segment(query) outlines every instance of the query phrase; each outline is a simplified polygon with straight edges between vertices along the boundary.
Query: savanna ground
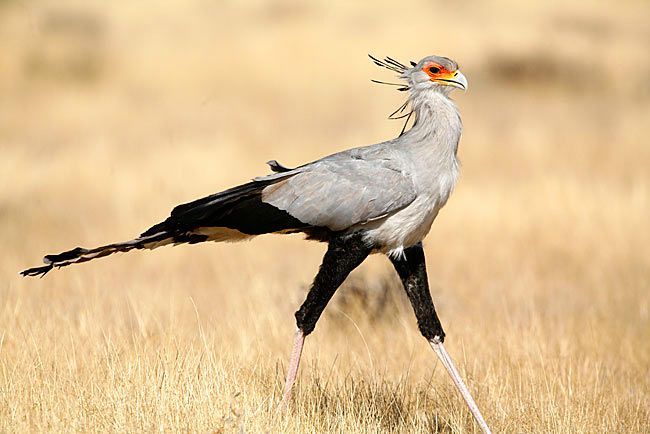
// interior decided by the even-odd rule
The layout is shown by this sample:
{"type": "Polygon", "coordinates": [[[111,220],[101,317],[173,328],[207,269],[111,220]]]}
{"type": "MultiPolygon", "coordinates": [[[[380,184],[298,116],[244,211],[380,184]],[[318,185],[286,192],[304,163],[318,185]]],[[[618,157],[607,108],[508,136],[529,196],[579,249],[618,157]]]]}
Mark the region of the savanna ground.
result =
{"type": "Polygon", "coordinates": [[[45,253],[127,239],[166,216],[172,206],[266,173],[265,161],[273,158],[292,166],[341,149],[394,137],[402,126],[383,118],[402,102],[403,95],[368,81],[393,78],[365,59],[367,51],[408,61],[435,52],[456,58],[470,81],[470,91],[455,95],[466,125],[459,153],[464,166],[460,184],[425,241],[432,292],[448,335],[447,344],[494,432],[650,432],[650,80],[650,6],[645,2],[445,2],[188,2],[33,2],[4,0],[0,8],[0,432],[20,431],[477,432],[476,426],[418,328],[386,258],[374,257],[356,271],[331,303],[313,335],[308,338],[294,408],[286,415],[277,412],[297,309],[318,266],[325,246],[302,241],[299,236],[263,237],[238,245],[198,245],[127,254],[53,272],[42,279],[20,279],[18,270],[38,264],[45,253]]]}

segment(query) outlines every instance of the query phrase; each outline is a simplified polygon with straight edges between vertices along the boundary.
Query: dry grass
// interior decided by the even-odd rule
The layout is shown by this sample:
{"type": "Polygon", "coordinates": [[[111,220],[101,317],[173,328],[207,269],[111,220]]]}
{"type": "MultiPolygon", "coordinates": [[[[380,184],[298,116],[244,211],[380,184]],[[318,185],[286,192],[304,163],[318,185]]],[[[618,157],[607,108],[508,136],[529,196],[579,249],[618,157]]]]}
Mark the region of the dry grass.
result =
{"type": "Polygon", "coordinates": [[[426,242],[432,291],[448,335],[448,345],[494,432],[650,432],[650,171],[649,6],[643,2],[531,2],[411,3],[250,2],[246,3],[176,2],[0,2],[0,243],[0,431],[413,432],[477,432],[474,423],[418,330],[385,258],[371,258],[336,296],[307,345],[294,411],[284,416],[276,412],[294,324],[292,314],[300,303],[325,247],[292,237],[262,237],[251,243],[186,247],[125,255],[55,272],[40,280],[18,278],[18,270],[37,264],[41,254],[128,238],[166,215],[171,206],[266,172],[263,162],[273,157],[290,166],[347,147],[392,137],[401,127],[382,118],[400,103],[400,94],[371,85],[367,79],[388,77],[363,58],[368,51],[411,60],[436,51],[458,59],[470,81],[470,92],[457,96],[466,127],[460,150],[464,177],[426,242]]]}

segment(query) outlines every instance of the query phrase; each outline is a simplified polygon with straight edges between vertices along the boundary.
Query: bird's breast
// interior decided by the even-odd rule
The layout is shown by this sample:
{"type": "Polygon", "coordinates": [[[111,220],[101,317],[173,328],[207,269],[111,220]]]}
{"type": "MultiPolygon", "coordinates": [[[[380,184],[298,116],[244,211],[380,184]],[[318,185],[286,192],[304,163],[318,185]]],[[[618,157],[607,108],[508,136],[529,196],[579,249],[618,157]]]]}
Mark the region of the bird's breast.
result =
{"type": "Polygon", "coordinates": [[[418,193],[416,199],[404,208],[380,220],[366,224],[367,240],[378,247],[380,251],[393,255],[400,254],[403,249],[410,247],[423,240],[430,230],[433,222],[441,209],[446,203],[456,183],[458,175],[457,163],[453,163],[450,167],[437,173],[435,177],[418,182],[418,193]]]}

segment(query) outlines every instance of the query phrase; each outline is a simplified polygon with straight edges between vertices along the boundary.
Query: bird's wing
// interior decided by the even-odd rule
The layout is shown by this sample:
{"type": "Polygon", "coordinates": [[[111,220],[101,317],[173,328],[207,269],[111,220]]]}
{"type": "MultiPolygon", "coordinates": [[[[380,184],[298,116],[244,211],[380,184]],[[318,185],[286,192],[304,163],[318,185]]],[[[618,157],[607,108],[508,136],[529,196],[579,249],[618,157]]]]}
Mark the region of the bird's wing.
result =
{"type": "MultiPolygon", "coordinates": [[[[416,193],[412,180],[408,172],[401,170],[391,159],[373,159],[343,158],[337,157],[324,159],[288,172],[269,175],[268,178],[284,176],[285,178],[266,187],[262,192],[262,201],[283,210],[304,223],[337,231],[344,230],[356,225],[380,218],[405,207],[415,199],[416,193]]],[[[257,179],[263,180],[267,177],[257,179]]]]}

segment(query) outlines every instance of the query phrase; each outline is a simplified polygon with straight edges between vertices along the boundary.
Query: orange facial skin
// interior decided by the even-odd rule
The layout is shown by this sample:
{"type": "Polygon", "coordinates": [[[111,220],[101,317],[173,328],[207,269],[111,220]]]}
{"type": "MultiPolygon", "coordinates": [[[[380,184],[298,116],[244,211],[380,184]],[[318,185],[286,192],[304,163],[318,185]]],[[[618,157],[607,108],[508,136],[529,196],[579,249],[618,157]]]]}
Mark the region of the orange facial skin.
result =
{"type": "Polygon", "coordinates": [[[422,71],[429,75],[431,81],[435,81],[437,80],[444,81],[453,79],[455,73],[446,69],[446,68],[434,62],[429,63],[425,64],[422,71]]]}

